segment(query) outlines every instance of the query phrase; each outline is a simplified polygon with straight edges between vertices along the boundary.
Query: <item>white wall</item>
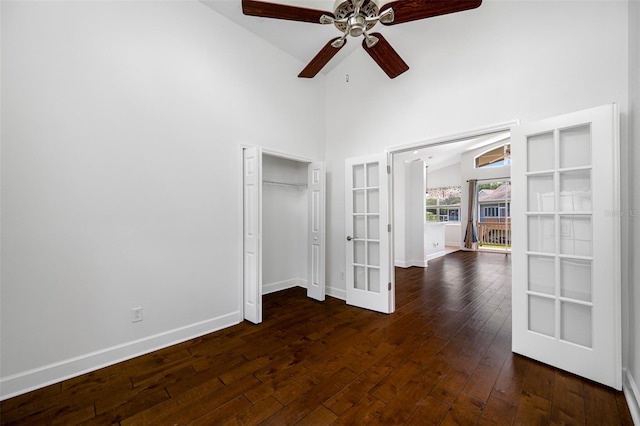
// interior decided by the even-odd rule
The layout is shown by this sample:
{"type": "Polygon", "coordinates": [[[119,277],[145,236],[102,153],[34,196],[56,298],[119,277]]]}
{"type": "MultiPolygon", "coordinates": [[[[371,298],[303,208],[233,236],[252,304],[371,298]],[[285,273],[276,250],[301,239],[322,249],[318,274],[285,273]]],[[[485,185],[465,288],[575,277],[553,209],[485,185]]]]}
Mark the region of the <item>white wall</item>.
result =
{"type": "Polygon", "coordinates": [[[446,167],[435,170],[428,169],[428,188],[436,188],[454,186],[458,186],[462,184],[462,181],[460,173],[460,162],[446,167]]]}
{"type": "MultiPolygon", "coordinates": [[[[394,264],[402,267],[407,255],[406,249],[405,224],[405,214],[407,204],[406,197],[406,193],[405,160],[398,155],[393,155],[393,189],[394,193],[393,206],[393,225],[395,230],[394,234],[394,264]]],[[[327,226],[327,232],[330,233],[330,228],[327,226]]],[[[329,279],[326,284],[330,284],[329,279]]]]}
{"type": "Polygon", "coordinates": [[[1,385],[3,397],[239,321],[241,294],[241,143],[256,144],[302,157],[323,159],[324,130],[323,77],[312,80],[291,79],[291,72],[304,66],[196,1],[54,2],[2,2],[2,165],[1,385]],[[144,321],[131,324],[130,309],[140,306],[144,308],[144,321]]]}
{"type": "Polygon", "coordinates": [[[446,224],[441,222],[426,222],[424,225],[424,251],[425,265],[426,267],[427,261],[445,254],[446,224]]]}
{"type": "Polygon", "coordinates": [[[629,260],[628,264],[629,290],[628,294],[623,294],[623,300],[629,300],[628,305],[622,305],[628,321],[624,323],[628,327],[623,334],[629,340],[626,348],[628,359],[625,364],[628,366],[625,392],[636,424],[640,424],[640,392],[638,388],[640,384],[640,15],[640,2],[632,0],[629,4],[629,85],[630,101],[628,122],[630,139],[628,161],[629,169],[629,213],[626,218],[629,224],[630,243],[627,251],[629,260]]]}
{"type": "Polygon", "coordinates": [[[306,187],[293,185],[306,185],[307,177],[307,163],[267,155],[263,155],[263,180],[273,182],[295,184],[290,186],[266,183],[262,186],[263,191],[262,242],[263,294],[295,286],[306,286],[307,272],[307,238],[308,200],[306,187]]]}
{"type": "Polygon", "coordinates": [[[425,229],[424,231],[426,204],[425,198],[426,188],[426,165],[422,160],[405,163],[405,229],[404,227],[406,249],[405,250],[406,255],[402,266],[426,266],[425,257],[425,229]]]}

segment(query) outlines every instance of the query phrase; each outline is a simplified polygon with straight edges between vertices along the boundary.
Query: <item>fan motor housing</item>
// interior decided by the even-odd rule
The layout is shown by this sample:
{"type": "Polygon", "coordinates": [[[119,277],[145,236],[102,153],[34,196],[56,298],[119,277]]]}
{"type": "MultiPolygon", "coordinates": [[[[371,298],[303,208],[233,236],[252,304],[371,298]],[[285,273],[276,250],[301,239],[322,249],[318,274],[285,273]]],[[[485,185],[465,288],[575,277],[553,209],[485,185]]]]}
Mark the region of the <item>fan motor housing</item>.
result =
{"type": "MultiPolygon", "coordinates": [[[[356,36],[360,35],[365,31],[370,30],[376,23],[375,21],[367,23],[354,16],[355,20],[349,20],[346,22],[334,22],[335,27],[342,32],[345,32],[350,25],[356,32],[356,34],[351,33],[352,36],[356,36]]],[[[352,17],[355,10],[351,0],[337,0],[334,9],[334,15],[336,19],[343,19],[352,17]]],[[[369,0],[364,2],[363,6],[360,9],[359,17],[367,18],[373,18],[378,16],[379,8],[376,0],[369,0]]]]}

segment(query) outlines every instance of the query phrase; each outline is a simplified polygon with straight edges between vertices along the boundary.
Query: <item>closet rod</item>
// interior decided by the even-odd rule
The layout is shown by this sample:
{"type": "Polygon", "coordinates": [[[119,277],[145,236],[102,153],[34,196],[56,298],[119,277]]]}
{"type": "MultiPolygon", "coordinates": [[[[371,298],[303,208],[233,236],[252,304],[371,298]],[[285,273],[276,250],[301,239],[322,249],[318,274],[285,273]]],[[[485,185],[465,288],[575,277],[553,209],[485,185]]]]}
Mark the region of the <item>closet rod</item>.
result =
{"type": "Polygon", "coordinates": [[[301,188],[306,188],[308,184],[297,184],[281,182],[266,180],[261,181],[265,184],[280,186],[290,187],[301,188]]]}

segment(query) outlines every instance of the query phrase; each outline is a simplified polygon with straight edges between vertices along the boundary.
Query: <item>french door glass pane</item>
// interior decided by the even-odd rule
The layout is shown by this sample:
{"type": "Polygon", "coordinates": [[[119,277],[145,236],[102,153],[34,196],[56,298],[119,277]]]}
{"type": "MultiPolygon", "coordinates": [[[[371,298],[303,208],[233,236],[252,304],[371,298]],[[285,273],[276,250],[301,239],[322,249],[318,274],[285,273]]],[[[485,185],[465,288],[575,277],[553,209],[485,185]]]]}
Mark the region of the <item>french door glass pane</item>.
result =
{"type": "Polygon", "coordinates": [[[562,215],[560,218],[560,254],[583,256],[591,256],[592,252],[592,223],[590,215],[562,215]]]}
{"type": "Polygon", "coordinates": [[[568,302],[562,302],[561,307],[561,339],[588,347],[592,347],[592,307],[568,302]]]}
{"type": "Polygon", "coordinates": [[[555,211],[555,195],[553,174],[542,174],[544,175],[530,176],[527,177],[528,189],[528,201],[527,210],[531,212],[551,212],[555,211]]]}
{"type": "Polygon", "coordinates": [[[560,168],[578,167],[591,165],[591,132],[590,125],[583,125],[581,126],[560,130],[559,135],[559,150],[560,168]]]}
{"type": "Polygon", "coordinates": [[[555,292],[555,261],[554,257],[540,256],[530,255],[528,258],[528,267],[529,275],[528,290],[553,295],[555,292]]]}
{"type": "Polygon", "coordinates": [[[380,243],[376,241],[369,241],[367,244],[368,251],[367,252],[367,265],[372,266],[380,266],[380,243]]]}
{"type": "Polygon", "coordinates": [[[367,216],[367,221],[368,225],[367,226],[368,233],[367,234],[367,238],[377,240],[380,238],[379,230],[380,224],[380,220],[378,215],[367,216]]]}
{"type": "Polygon", "coordinates": [[[354,240],[353,242],[354,254],[354,263],[361,265],[363,265],[366,263],[365,242],[363,241],[358,241],[354,240]]]}
{"type": "Polygon", "coordinates": [[[353,237],[356,238],[364,238],[366,237],[365,228],[365,216],[361,215],[355,215],[353,221],[354,219],[354,226],[353,224],[354,233],[353,237]]]}
{"type": "Polygon", "coordinates": [[[363,164],[353,165],[353,188],[364,188],[365,186],[365,167],[363,164]]]}
{"type": "Polygon", "coordinates": [[[364,190],[354,190],[353,193],[353,205],[354,213],[364,213],[365,211],[365,194],[364,190]]]}
{"type": "Polygon", "coordinates": [[[563,297],[590,302],[592,295],[592,285],[591,260],[567,259],[560,259],[561,296],[563,297]]]}
{"type": "Polygon", "coordinates": [[[378,163],[369,163],[371,164],[367,164],[367,187],[378,187],[379,185],[379,167],[378,163]]]}
{"type": "Polygon", "coordinates": [[[361,266],[354,266],[354,288],[362,290],[366,290],[366,278],[365,274],[366,270],[365,267],[361,266]]]}
{"type": "Polygon", "coordinates": [[[533,172],[547,170],[551,170],[555,168],[554,143],[554,137],[553,132],[549,132],[543,134],[527,137],[527,172],[533,172]]]}
{"type": "Polygon", "coordinates": [[[555,226],[555,220],[553,216],[547,215],[532,215],[527,218],[528,236],[528,250],[530,251],[544,253],[555,253],[556,249],[555,226]]]}
{"type": "Polygon", "coordinates": [[[379,190],[377,189],[368,189],[367,192],[367,212],[370,213],[379,213],[379,190]]]}
{"type": "Polygon", "coordinates": [[[555,303],[553,299],[529,295],[528,297],[529,313],[529,330],[553,337],[555,334],[555,303]]]}
{"type": "Polygon", "coordinates": [[[369,291],[377,293],[380,293],[380,270],[376,268],[368,268],[368,273],[369,291]]]}
{"type": "Polygon", "coordinates": [[[563,212],[588,212],[592,210],[591,193],[591,177],[590,179],[591,170],[581,170],[562,172],[559,174],[560,186],[560,206],[559,210],[563,212]]]}

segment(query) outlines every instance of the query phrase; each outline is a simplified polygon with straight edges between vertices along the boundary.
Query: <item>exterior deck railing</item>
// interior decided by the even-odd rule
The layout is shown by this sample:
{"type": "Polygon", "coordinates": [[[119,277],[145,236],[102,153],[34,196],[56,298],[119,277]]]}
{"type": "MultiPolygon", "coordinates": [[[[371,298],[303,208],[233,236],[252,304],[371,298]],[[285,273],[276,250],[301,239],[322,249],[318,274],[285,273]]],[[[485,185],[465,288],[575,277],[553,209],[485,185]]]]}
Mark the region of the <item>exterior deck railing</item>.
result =
{"type": "Polygon", "coordinates": [[[511,247],[511,224],[503,222],[477,222],[478,246],[480,247],[488,245],[494,245],[511,247]]]}

